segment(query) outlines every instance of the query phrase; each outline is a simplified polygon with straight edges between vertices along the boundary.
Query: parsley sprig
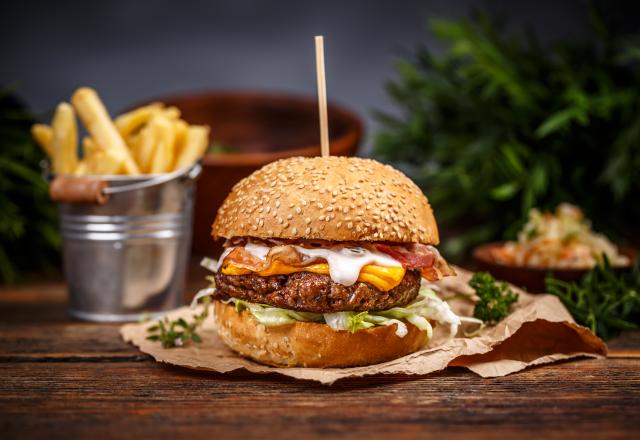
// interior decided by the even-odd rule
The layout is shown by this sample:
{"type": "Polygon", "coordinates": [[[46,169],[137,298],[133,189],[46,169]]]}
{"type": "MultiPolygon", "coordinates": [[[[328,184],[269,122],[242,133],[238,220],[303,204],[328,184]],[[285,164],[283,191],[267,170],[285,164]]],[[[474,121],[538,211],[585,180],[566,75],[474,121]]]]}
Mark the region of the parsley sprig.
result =
{"type": "Polygon", "coordinates": [[[606,340],[618,334],[623,330],[637,328],[640,322],[640,261],[636,262],[634,269],[626,273],[616,273],[611,267],[609,261],[605,258],[604,262],[590,270],[579,282],[566,282],[555,279],[550,275],[546,280],[547,291],[559,298],[577,322],[590,328],[593,333],[606,340]]]}
{"type": "Polygon", "coordinates": [[[476,272],[468,283],[474,290],[479,299],[475,306],[474,313],[474,317],[483,321],[487,324],[491,325],[495,324],[503,319],[508,315],[510,306],[518,300],[518,294],[514,293],[505,282],[497,282],[488,272],[476,272]]]}
{"type": "Polygon", "coordinates": [[[202,338],[197,332],[202,325],[209,314],[210,298],[206,297],[203,301],[203,311],[199,314],[193,315],[193,322],[189,323],[183,318],[181,318],[171,321],[166,317],[147,329],[150,334],[146,339],[148,340],[161,342],[163,348],[181,347],[190,342],[198,343],[202,342],[202,338]]]}

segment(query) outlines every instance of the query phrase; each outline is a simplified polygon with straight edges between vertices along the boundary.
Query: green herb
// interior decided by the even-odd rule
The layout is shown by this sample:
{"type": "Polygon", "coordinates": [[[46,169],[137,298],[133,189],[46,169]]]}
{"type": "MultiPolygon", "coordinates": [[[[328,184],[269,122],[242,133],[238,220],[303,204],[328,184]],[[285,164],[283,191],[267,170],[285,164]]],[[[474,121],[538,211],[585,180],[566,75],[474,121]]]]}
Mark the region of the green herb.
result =
{"type": "Polygon", "coordinates": [[[181,347],[191,342],[199,343],[203,341],[197,331],[202,325],[209,314],[209,306],[211,302],[210,298],[206,297],[202,302],[203,310],[200,314],[193,315],[193,322],[189,323],[182,318],[171,321],[166,317],[147,329],[150,334],[146,339],[153,341],[160,341],[163,348],[181,347]]]}
{"type": "Polygon", "coordinates": [[[509,313],[510,305],[514,303],[518,300],[518,294],[514,293],[505,282],[497,282],[489,273],[483,272],[476,272],[468,283],[474,290],[479,299],[475,306],[474,313],[474,317],[482,320],[487,324],[491,325],[495,324],[505,318],[509,313]]]}
{"type": "Polygon", "coordinates": [[[566,282],[555,279],[550,275],[546,280],[547,291],[557,296],[569,311],[577,322],[590,328],[592,332],[606,340],[626,329],[637,328],[640,322],[640,260],[631,272],[617,274],[610,266],[609,261],[605,258],[604,262],[590,270],[579,282],[566,282]]]}
{"type": "Polygon", "coordinates": [[[48,186],[41,174],[40,165],[44,155],[31,137],[30,128],[34,121],[33,117],[28,110],[10,90],[0,88],[0,283],[12,283],[22,280],[28,272],[54,271],[58,268],[60,241],[57,222],[56,210],[48,195],[48,186]]]}
{"type": "Polygon", "coordinates": [[[399,109],[393,115],[377,113],[382,128],[374,138],[374,154],[383,160],[394,163],[406,172],[425,190],[442,226],[455,229],[454,237],[443,241],[443,252],[454,261],[464,256],[471,246],[494,239],[514,238],[532,207],[551,209],[565,200],[582,207],[598,231],[631,236],[640,222],[640,178],[640,39],[616,34],[617,27],[610,25],[593,9],[594,40],[582,42],[559,42],[543,48],[533,37],[506,33],[495,21],[484,15],[457,21],[435,20],[430,27],[446,49],[440,56],[423,47],[411,58],[397,64],[398,78],[387,83],[387,91],[399,109]]]}

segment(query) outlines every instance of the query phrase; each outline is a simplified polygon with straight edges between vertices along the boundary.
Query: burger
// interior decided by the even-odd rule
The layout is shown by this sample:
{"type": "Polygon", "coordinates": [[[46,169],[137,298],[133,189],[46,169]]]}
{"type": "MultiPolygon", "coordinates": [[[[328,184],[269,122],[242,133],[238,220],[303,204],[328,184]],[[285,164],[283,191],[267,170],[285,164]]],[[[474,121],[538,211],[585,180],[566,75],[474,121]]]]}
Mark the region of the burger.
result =
{"type": "Polygon", "coordinates": [[[455,273],[434,247],[439,243],[438,228],[428,200],[417,186],[398,170],[373,160],[330,156],[279,160],[258,170],[235,185],[219,210],[212,226],[213,239],[225,239],[224,250],[213,270],[214,289],[207,290],[213,297],[213,309],[218,335],[233,351],[263,364],[292,367],[343,367],[367,365],[391,360],[417,351],[428,343],[435,325],[446,325],[453,334],[461,321],[435,293],[430,283],[455,273]]]}

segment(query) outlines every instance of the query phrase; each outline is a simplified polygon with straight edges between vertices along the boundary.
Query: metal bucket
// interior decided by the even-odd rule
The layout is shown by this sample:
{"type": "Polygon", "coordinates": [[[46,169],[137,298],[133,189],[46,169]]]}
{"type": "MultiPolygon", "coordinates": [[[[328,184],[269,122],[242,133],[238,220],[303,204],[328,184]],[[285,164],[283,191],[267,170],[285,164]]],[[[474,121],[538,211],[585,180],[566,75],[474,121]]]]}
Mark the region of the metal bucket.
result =
{"type": "Polygon", "coordinates": [[[181,305],[190,251],[194,189],[194,181],[201,172],[201,166],[197,164],[187,169],[164,175],[141,177],[111,176],[102,178],[109,184],[102,192],[109,197],[107,203],[100,205],[88,203],[59,203],[60,225],[63,244],[63,265],[69,288],[69,311],[72,316],[89,321],[114,322],[136,320],[148,313],[154,314],[169,310],[181,305]]]}

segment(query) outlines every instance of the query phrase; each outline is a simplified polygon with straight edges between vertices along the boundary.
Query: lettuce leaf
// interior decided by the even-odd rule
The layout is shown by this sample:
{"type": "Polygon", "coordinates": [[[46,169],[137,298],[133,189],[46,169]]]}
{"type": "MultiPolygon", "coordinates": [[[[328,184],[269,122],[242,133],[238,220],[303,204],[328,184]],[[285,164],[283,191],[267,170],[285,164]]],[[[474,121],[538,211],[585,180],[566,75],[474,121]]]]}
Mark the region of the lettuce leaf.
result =
{"type": "Polygon", "coordinates": [[[376,326],[382,326],[396,325],[395,334],[400,337],[405,337],[408,331],[405,321],[410,323],[427,333],[427,338],[432,338],[433,330],[430,320],[449,326],[451,336],[455,336],[462,320],[451,311],[448,304],[439,298],[431,288],[423,287],[414,301],[403,307],[395,307],[391,309],[380,311],[320,313],[301,312],[269,306],[270,305],[252,303],[235,298],[230,298],[229,301],[235,305],[237,311],[248,310],[260,324],[267,326],[274,326],[294,323],[298,321],[326,323],[333,329],[354,332],[376,326]]]}

